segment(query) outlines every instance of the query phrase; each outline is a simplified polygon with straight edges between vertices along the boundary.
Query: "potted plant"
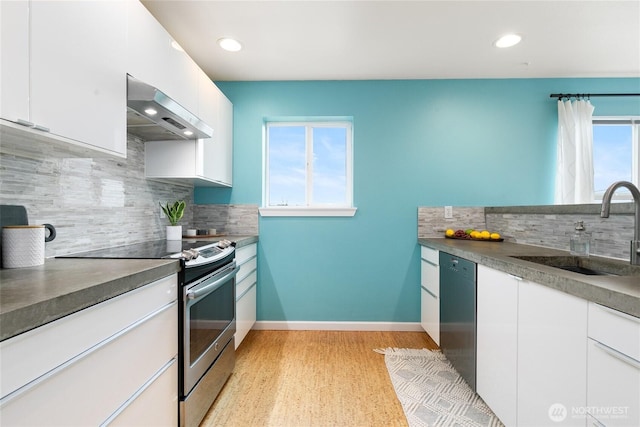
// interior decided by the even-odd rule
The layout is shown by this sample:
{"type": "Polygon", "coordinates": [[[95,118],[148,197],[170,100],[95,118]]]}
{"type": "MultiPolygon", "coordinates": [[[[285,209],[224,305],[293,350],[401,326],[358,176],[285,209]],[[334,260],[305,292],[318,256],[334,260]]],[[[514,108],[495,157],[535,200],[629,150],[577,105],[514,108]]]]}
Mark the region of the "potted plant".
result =
{"type": "Polygon", "coordinates": [[[167,240],[182,240],[182,226],[177,224],[179,220],[183,217],[184,211],[186,205],[185,201],[181,200],[179,201],[175,201],[173,204],[167,203],[166,206],[160,203],[162,210],[168,219],[171,225],[167,227],[166,232],[167,240]]]}

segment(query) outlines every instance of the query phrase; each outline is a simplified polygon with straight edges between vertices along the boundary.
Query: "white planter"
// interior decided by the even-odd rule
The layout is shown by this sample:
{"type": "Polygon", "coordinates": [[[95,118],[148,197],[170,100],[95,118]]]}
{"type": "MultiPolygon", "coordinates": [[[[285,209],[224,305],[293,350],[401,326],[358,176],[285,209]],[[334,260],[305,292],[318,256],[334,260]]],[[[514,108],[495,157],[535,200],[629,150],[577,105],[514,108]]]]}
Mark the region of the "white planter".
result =
{"type": "Polygon", "coordinates": [[[182,240],[182,228],[181,224],[176,226],[167,226],[166,229],[166,239],[169,240],[182,240]]]}

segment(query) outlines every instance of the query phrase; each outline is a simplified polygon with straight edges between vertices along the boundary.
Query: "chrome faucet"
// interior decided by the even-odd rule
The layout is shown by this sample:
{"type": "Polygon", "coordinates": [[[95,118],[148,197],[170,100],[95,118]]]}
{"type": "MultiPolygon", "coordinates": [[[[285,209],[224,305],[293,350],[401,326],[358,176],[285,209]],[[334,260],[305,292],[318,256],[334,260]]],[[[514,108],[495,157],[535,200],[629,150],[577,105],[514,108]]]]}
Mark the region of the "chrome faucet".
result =
{"type": "Polygon", "coordinates": [[[601,210],[601,218],[609,218],[611,201],[614,192],[621,187],[626,187],[631,193],[634,199],[635,211],[634,233],[634,237],[631,243],[630,263],[634,265],[640,265],[640,190],[633,184],[627,181],[619,181],[612,184],[605,192],[603,198],[601,210]]]}

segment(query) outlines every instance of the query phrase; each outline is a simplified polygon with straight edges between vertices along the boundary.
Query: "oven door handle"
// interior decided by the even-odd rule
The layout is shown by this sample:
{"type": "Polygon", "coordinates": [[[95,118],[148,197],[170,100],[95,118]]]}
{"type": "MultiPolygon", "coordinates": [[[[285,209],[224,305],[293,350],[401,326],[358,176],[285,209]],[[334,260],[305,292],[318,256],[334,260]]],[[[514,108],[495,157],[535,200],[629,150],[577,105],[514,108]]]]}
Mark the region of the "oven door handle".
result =
{"type": "Polygon", "coordinates": [[[189,291],[186,295],[187,299],[192,300],[192,301],[205,296],[214,291],[224,284],[228,280],[236,275],[240,269],[240,266],[236,266],[233,270],[205,286],[194,291],[189,291]]]}

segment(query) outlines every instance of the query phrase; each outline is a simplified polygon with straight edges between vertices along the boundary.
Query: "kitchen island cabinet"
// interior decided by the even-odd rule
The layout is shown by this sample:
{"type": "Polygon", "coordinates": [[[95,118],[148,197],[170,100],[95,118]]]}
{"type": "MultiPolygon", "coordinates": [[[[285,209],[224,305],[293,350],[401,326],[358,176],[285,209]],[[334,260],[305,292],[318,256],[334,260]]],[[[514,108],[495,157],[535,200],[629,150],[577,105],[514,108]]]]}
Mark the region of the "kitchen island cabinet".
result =
{"type": "Polygon", "coordinates": [[[177,276],[173,274],[166,277],[4,341],[0,342],[2,360],[1,398],[2,422],[7,425],[98,425],[105,423],[124,424],[175,425],[177,420],[177,276]]]}
{"type": "Polygon", "coordinates": [[[0,2],[2,56],[0,117],[6,121],[3,125],[21,129],[35,137],[42,137],[126,158],[126,87],[125,63],[127,42],[126,15],[126,2],[66,2],[20,1],[16,2],[0,2]]]}
{"type": "Polygon", "coordinates": [[[517,334],[518,298],[518,284],[521,279],[503,272],[492,269],[482,265],[477,265],[477,360],[476,377],[477,392],[506,426],[517,426],[517,353],[518,338],[517,334]]]}
{"type": "Polygon", "coordinates": [[[587,301],[582,299],[482,265],[478,265],[477,346],[477,391],[506,426],[538,426],[561,421],[563,425],[585,425],[584,414],[573,415],[571,410],[586,407],[586,377],[587,301]]]}
{"type": "Polygon", "coordinates": [[[583,299],[528,281],[520,281],[518,292],[518,365],[517,410],[518,426],[533,426],[548,425],[550,421],[573,426],[585,426],[585,416],[572,411],[586,407],[587,322],[587,301],[583,299]]]}
{"type": "Polygon", "coordinates": [[[589,425],[624,426],[636,426],[640,425],[640,362],[640,318],[633,316],[593,303],[589,303],[588,320],[587,409],[590,418],[589,425]]]}
{"type": "MultiPolygon", "coordinates": [[[[507,426],[570,425],[584,425],[599,422],[603,425],[637,425],[640,412],[640,319],[640,293],[637,272],[619,276],[588,276],[518,259],[522,256],[531,257],[567,256],[566,251],[507,242],[495,243],[430,238],[418,240],[420,244],[433,250],[445,251],[478,262],[478,303],[477,392],[507,426]]],[[[626,261],[607,260],[627,268],[626,261]]]]}

